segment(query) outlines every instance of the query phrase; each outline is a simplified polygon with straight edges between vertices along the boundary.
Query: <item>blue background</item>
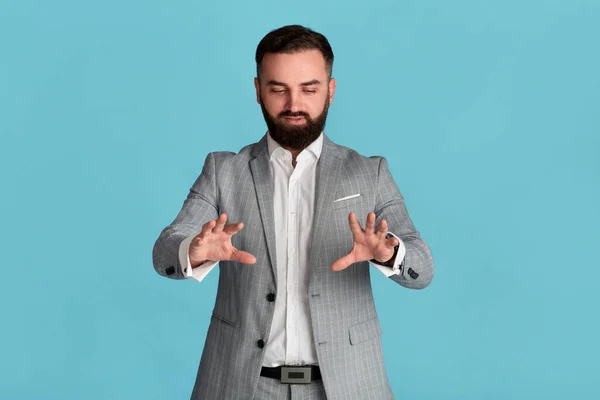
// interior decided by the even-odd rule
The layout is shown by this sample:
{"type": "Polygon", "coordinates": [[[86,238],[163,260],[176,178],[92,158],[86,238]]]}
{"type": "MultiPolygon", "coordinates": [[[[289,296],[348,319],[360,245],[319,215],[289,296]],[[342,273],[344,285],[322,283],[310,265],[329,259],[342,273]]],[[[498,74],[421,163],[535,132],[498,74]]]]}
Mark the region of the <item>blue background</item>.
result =
{"type": "Polygon", "coordinates": [[[333,140],[366,154],[386,156],[418,229],[432,248],[437,267],[433,284],[424,291],[408,291],[374,272],[374,286],[382,327],[387,369],[395,395],[400,399],[600,399],[598,261],[600,185],[600,3],[596,0],[416,1],[254,2],[20,0],[0,5],[0,229],[1,262],[0,399],[189,399],[214,300],[217,272],[202,283],[166,280],[153,271],[150,251],[159,233],[177,214],[209,151],[237,149],[260,138],[266,130],[253,90],[255,46],[267,31],[288,23],[300,23],[324,33],[333,45],[338,89],[326,130],[333,140]]]}

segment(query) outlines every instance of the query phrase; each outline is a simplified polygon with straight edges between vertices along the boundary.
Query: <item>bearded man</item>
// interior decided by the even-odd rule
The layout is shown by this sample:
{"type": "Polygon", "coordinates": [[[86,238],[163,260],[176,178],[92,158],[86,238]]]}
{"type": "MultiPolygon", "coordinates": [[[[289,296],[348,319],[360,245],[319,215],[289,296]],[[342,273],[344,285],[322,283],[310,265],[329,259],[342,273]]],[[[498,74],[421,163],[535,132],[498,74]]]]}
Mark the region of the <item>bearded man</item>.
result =
{"type": "Polygon", "coordinates": [[[384,367],[380,325],[373,300],[370,273],[373,268],[404,287],[418,289],[426,287],[433,279],[433,262],[429,248],[413,225],[401,195],[383,157],[365,157],[350,149],[334,143],[323,133],[329,107],[333,100],[337,81],[332,77],[333,51],[323,35],[305,27],[294,25],[273,30],[262,39],[256,50],[257,76],[254,81],[256,93],[268,130],[259,142],[246,146],[238,152],[216,152],[208,154],[203,168],[175,220],[162,231],[153,249],[153,263],[158,274],[175,279],[193,278],[199,282],[218,264],[220,273],[216,300],[191,399],[389,399],[393,396],[384,367]]]}

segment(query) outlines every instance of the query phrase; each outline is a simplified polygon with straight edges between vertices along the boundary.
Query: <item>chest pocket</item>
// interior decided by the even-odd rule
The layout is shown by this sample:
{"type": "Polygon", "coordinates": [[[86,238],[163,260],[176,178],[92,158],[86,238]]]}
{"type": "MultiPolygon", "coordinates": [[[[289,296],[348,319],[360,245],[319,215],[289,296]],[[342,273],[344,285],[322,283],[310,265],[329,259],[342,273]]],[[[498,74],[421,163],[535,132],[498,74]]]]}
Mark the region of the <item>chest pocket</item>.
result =
{"type": "Polygon", "coordinates": [[[354,208],[358,207],[363,204],[364,197],[361,193],[358,196],[346,198],[342,197],[340,200],[336,201],[333,202],[333,208],[337,210],[338,209],[348,209],[352,211],[351,209],[354,208]]]}
{"type": "Polygon", "coordinates": [[[360,196],[334,202],[332,206],[335,219],[338,220],[341,225],[347,227],[348,225],[348,216],[350,212],[354,212],[360,225],[364,228],[366,222],[367,214],[372,211],[374,211],[372,207],[369,203],[369,199],[365,195],[361,194],[360,196]]]}

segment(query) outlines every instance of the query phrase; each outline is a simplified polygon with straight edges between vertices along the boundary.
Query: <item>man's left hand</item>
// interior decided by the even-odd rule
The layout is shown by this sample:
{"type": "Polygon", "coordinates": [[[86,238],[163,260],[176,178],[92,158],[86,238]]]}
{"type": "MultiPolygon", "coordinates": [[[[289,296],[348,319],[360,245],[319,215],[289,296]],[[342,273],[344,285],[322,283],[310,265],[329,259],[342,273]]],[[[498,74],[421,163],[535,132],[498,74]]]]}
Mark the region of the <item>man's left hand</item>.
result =
{"type": "Polygon", "coordinates": [[[370,212],[367,217],[365,229],[363,230],[355,215],[352,211],[348,217],[350,229],[352,233],[354,241],[352,250],[346,255],[335,261],[331,266],[332,270],[336,271],[340,271],[345,269],[353,263],[374,259],[379,262],[384,263],[394,256],[394,247],[398,245],[398,240],[394,237],[386,238],[388,231],[387,222],[383,219],[380,221],[378,230],[375,232],[375,222],[376,218],[375,213],[370,212]]]}

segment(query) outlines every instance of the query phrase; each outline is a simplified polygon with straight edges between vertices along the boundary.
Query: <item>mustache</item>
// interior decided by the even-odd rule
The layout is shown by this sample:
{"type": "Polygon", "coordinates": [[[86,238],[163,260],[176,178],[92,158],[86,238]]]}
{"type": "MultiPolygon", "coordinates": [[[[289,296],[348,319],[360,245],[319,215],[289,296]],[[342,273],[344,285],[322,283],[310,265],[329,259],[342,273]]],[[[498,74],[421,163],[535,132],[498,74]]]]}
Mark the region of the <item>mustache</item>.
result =
{"type": "Polygon", "coordinates": [[[287,110],[282,112],[281,112],[278,117],[280,118],[285,117],[303,117],[307,119],[309,119],[309,117],[308,113],[301,111],[293,112],[289,110],[287,110]]]}

